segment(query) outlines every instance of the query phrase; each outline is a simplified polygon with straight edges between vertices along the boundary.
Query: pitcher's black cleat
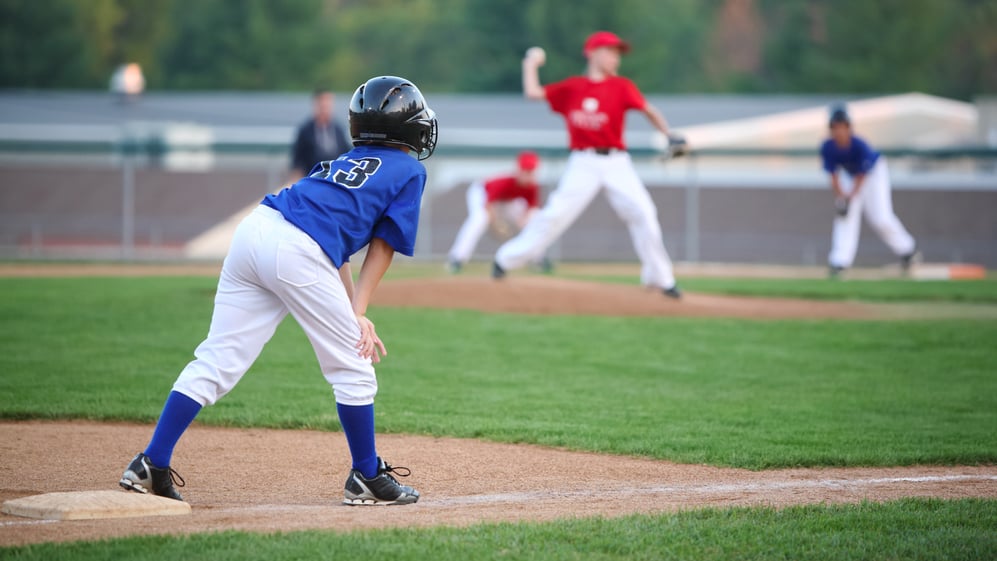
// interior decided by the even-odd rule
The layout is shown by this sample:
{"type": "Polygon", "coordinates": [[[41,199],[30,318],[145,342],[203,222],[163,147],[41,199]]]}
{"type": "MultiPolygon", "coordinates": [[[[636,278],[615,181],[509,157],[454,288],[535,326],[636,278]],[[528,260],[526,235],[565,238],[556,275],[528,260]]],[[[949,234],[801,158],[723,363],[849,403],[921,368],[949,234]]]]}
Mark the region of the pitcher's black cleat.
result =
{"type": "Polygon", "coordinates": [[[506,276],[506,272],[497,262],[493,262],[491,274],[491,277],[496,280],[502,279],[506,276]]]}
{"type": "Polygon", "coordinates": [[[668,297],[676,300],[680,300],[682,298],[682,294],[677,285],[675,285],[670,288],[662,290],[663,294],[668,297]]]}
{"type": "Polygon", "coordinates": [[[913,265],[921,262],[921,253],[916,249],[900,257],[900,263],[902,272],[906,274],[909,273],[913,265]]]}
{"type": "Polygon", "coordinates": [[[400,485],[391,472],[406,478],[410,473],[410,469],[400,466],[396,468],[392,467],[379,457],[378,462],[378,475],[371,479],[366,479],[360,471],[355,469],[351,470],[345,485],[344,498],[344,504],[353,506],[362,505],[392,505],[409,504],[417,502],[420,496],[419,492],[410,486],[400,485]]]}
{"type": "Polygon", "coordinates": [[[176,471],[169,467],[161,468],[154,465],[145,453],[138,453],[128,466],[118,484],[124,489],[145,494],[150,493],[176,500],[183,501],[181,494],[174,488],[174,483],[180,487],[185,486],[185,481],[176,471]]]}

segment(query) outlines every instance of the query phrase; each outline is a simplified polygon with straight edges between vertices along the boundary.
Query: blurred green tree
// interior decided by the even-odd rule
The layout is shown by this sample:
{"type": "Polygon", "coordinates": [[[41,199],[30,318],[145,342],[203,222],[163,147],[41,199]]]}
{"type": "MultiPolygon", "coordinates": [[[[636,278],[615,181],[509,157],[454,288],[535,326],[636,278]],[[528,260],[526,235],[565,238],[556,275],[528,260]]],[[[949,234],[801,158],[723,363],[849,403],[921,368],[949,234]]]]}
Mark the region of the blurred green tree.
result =
{"type": "Polygon", "coordinates": [[[340,48],[321,66],[321,73],[343,90],[351,89],[368,78],[379,75],[399,75],[414,81],[425,91],[454,91],[463,76],[475,67],[469,32],[465,20],[466,0],[371,0],[366,2],[343,1],[332,10],[326,32],[337,37],[340,48]]]}
{"type": "Polygon", "coordinates": [[[173,0],[50,0],[46,2],[34,2],[30,0],[0,0],[0,86],[28,88],[106,88],[111,74],[120,63],[139,62],[147,75],[158,75],[157,49],[171,31],[170,10],[173,0]]]}
{"type": "Polygon", "coordinates": [[[79,87],[96,87],[104,84],[97,80],[98,72],[103,70],[98,63],[98,48],[88,43],[83,29],[80,6],[72,0],[53,0],[43,3],[30,0],[0,0],[0,86],[28,88],[79,87]]]}
{"type": "Polygon", "coordinates": [[[993,31],[997,26],[997,2],[976,0],[956,0],[949,2],[930,0],[883,0],[876,2],[861,0],[761,0],[760,9],[767,24],[765,58],[757,77],[759,91],[885,93],[911,90],[968,99],[976,93],[993,92],[997,86],[997,36],[993,31]]]}
{"type": "Polygon", "coordinates": [[[163,84],[166,88],[187,89],[310,89],[315,86],[314,68],[332,55],[338,40],[324,24],[322,0],[283,0],[279,2],[263,0],[204,0],[196,3],[196,9],[188,2],[176,2],[171,12],[172,32],[160,50],[163,84]]]}
{"type": "Polygon", "coordinates": [[[0,0],[0,88],[106,88],[112,70],[122,62],[140,62],[151,89],[192,89],[309,90],[320,84],[344,92],[372,75],[397,74],[411,78],[428,91],[519,92],[520,62],[526,48],[539,44],[549,53],[541,78],[547,83],[583,71],[582,42],[592,30],[614,30],[635,47],[620,69],[646,92],[824,92],[877,93],[915,90],[966,99],[997,90],[997,3],[992,0],[703,0],[578,0],[568,3],[558,0],[199,0],[0,0]]]}

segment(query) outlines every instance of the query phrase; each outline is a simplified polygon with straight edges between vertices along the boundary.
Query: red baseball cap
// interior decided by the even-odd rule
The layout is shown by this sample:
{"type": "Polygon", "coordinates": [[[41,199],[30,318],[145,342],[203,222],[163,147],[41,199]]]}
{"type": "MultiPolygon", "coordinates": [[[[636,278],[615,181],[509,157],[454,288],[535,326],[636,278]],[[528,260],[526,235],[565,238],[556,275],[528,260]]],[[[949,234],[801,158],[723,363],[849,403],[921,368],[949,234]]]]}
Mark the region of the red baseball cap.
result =
{"type": "Polygon", "coordinates": [[[614,47],[619,49],[623,53],[628,53],[630,49],[630,44],[622,39],[614,33],[607,31],[598,31],[591,34],[585,42],[583,51],[586,55],[594,49],[602,47],[614,47]]]}
{"type": "Polygon", "coordinates": [[[517,163],[520,170],[529,171],[536,169],[539,163],[539,158],[536,153],[529,151],[522,151],[517,158],[517,163]]]}

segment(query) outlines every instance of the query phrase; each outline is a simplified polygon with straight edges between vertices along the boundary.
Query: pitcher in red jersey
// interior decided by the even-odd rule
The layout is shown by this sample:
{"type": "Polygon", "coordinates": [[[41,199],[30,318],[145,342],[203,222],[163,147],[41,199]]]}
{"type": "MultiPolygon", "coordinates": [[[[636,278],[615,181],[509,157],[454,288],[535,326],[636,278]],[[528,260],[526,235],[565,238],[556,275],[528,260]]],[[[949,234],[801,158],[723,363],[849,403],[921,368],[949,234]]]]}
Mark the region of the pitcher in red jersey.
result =
{"type": "Polygon", "coordinates": [[[630,50],[629,44],[613,33],[599,30],[588,37],[583,50],[588,62],[585,74],[544,86],[539,81],[539,67],[545,63],[545,52],[537,46],[528,50],[522,64],[524,95],[530,99],[547,101],[551,109],[564,117],[569,132],[571,152],[564,175],[542,209],[535,214],[519,234],[501,246],[496,255],[492,273],[493,278],[503,278],[509,270],[522,267],[541,256],[580,215],[604,187],[608,201],[617,214],[627,225],[635,251],[642,264],[641,281],[644,286],[662,291],[667,297],[680,298],[670,258],[664,246],[656,208],[646,188],[636,172],[623,140],[626,110],[640,110],[662,134],[669,135],[669,126],[661,113],[646,101],[637,86],[627,78],[617,75],[622,55],[630,50]]]}

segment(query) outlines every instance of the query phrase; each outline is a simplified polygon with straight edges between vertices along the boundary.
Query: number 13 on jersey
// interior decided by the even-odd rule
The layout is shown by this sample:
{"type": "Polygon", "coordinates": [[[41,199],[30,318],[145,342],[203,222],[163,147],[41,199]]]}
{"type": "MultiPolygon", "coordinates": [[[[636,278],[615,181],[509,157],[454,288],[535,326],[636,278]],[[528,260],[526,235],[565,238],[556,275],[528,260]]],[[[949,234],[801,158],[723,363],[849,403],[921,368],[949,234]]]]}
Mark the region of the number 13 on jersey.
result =
{"type": "Polygon", "coordinates": [[[336,183],[352,189],[361,188],[370,176],[372,176],[378,170],[382,163],[379,158],[371,157],[357,159],[348,159],[347,162],[354,164],[354,166],[348,170],[341,169],[333,170],[331,166],[332,161],[324,161],[320,164],[322,169],[311,174],[311,177],[323,179],[330,179],[336,183]]]}

